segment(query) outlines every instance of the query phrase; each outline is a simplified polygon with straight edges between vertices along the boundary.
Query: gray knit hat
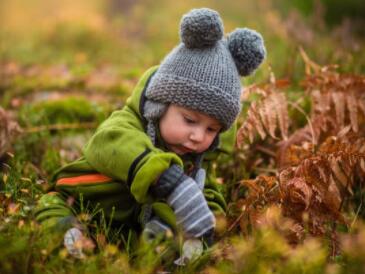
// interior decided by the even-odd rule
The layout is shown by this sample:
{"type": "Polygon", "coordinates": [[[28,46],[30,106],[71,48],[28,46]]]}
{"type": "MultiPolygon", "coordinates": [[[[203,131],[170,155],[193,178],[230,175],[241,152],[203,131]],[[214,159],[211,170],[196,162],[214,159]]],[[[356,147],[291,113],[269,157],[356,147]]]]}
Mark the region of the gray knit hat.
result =
{"type": "Polygon", "coordinates": [[[146,91],[147,103],[145,108],[145,117],[149,120],[158,118],[156,114],[160,115],[164,107],[171,103],[202,112],[215,118],[222,123],[223,130],[227,130],[232,124],[241,110],[240,97],[241,86],[239,75],[246,76],[252,73],[260,64],[264,60],[266,53],[261,34],[247,28],[234,30],[227,38],[223,38],[223,24],[217,12],[207,8],[192,10],[182,17],[180,28],[181,43],[168,54],[153,77],[146,91]],[[155,104],[159,110],[154,109],[155,104]]]}

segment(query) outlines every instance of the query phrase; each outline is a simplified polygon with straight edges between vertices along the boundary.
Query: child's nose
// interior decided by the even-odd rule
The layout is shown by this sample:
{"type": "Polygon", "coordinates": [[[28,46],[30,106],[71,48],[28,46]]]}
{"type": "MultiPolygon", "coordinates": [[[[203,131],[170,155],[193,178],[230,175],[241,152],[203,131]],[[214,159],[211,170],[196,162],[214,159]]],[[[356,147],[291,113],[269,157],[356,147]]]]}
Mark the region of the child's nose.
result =
{"type": "Polygon", "coordinates": [[[204,129],[198,128],[197,128],[193,130],[190,135],[190,139],[194,142],[202,142],[204,139],[205,133],[204,129]]]}

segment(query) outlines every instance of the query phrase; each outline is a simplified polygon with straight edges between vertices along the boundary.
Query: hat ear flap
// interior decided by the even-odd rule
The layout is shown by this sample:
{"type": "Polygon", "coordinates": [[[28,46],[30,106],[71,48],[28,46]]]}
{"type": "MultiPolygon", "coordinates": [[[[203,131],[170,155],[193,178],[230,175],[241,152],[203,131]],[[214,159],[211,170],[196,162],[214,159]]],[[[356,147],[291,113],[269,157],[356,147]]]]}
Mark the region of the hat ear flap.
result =
{"type": "Polygon", "coordinates": [[[247,76],[251,74],[262,62],[266,56],[266,51],[263,39],[261,35],[257,32],[253,30],[246,28],[238,28],[228,35],[227,40],[229,50],[232,55],[238,71],[241,76],[247,76]]]}

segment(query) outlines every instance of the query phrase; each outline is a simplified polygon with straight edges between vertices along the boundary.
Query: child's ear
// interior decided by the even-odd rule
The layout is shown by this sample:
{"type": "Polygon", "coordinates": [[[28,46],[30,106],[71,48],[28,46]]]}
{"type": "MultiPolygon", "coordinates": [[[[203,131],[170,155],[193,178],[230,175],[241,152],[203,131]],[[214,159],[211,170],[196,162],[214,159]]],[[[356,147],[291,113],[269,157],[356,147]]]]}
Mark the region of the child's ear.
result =
{"type": "Polygon", "coordinates": [[[238,28],[228,35],[227,40],[229,50],[233,58],[239,73],[242,76],[247,76],[254,72],[266,57],[266,51],[263,39],[261,35],[257,32],[253,30],[246,28],[238,28]]]}

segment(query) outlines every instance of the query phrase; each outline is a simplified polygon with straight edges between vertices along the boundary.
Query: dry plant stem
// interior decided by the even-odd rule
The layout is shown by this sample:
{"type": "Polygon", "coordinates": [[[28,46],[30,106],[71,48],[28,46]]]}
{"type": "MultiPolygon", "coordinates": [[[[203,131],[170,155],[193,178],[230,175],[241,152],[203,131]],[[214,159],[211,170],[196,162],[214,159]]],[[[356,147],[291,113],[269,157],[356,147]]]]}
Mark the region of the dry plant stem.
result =
{"type": "Polygon", "coordinates": [[[302,57],[305,63],[305,69],[306,75],[311,75],[311,69],[313,69],[315,73],[317,73],[321,70],[321,66],[320,66],[311,60],[305,52],[302,47],[299,47],[299,50],[302,57]]]}
{"type": "Polygon", "coordinates": [[[311,132],[312,140],[313,149],[312,151],[314,154],[314,148],[316,144],[315,134],[314,131],[312,123],[310,119],[303,109],[297,105],[298,104],[292,102],[288,102],[288,104],[289,104],[296,109],[301,113],[303,114],[307,121],[311,132]]]}
{"type": "Polygon", "coordinates": [[[359,205],[354,218],[353,221],[352,221],[349,229],[351,230],[353,227],[357,219],[363,204],[363,189],[365,188],[361,187],[362,191],[361,189],[361,194],[360,194],[361,196],[360,205],[359,205]]]}
{"type": "Polygon", "coordinates": [[[277,172],[277,170],[272,168],[264,168],[256,167],[258,168],[254,168],[254,170],[262,172],[266,172],[276,174],[277,172]]]}
{"type": "Polygon", "coordinates": [[[42,179],[46,180],[47,176],[45,173],[46,172],[41,171],[43,170],[37,167],[37,166],[30,162],[27,163],[35,170],[35,171],[42,179]]]}
{"type": "Polygon", "coordinates": [[[337,222],[333,222],[332,226],[331,241],[331,258],[334,259],[336,255],[336,237],[333,236],[336,231],[337,224],[335,223],[337,222]]]}
{"type": "MultiPolygon", "coordinates": [[[[32,257],[31,248],[28,253],[27,251],[26,258],[26,260],[24,266],[24,273],[29,273],[31,268],[32,268],[31,263],[32,265],[31,258],[32,257]]],[[[28,245],[32,247],[34,246],[35,238],[35,233],[33,232],[32,231],[28,240],[28,245]]]]}
{"type": "Polygon", "coordinates": [[[78,129],[91,129],[96,127],[97,125],[97,123],[93,122],[90,122],[86,123],[78,123],[60,124],[46,125],[35,127],[28,128],[24,129],[23,133],[29,134],[30,133],[35,133],[44,131],[55,130],[59,130],[78,129]]]}
{"type": "Polygon", "coordinates": [[[262,152],[272,157],[276,157],[276,156],[275,152],[274,152],[269,149],[259,145],[256,145],[255,147],[257,150],[262,152]]]}
{"type": "Polygon", "coordinates": [[[231,225],[227,230],[227,232],[229,232],[239,223],[240,219],[244,216],[245,212],[245,210],[241,212],[241,213],[237,218],[231,225]]]}

